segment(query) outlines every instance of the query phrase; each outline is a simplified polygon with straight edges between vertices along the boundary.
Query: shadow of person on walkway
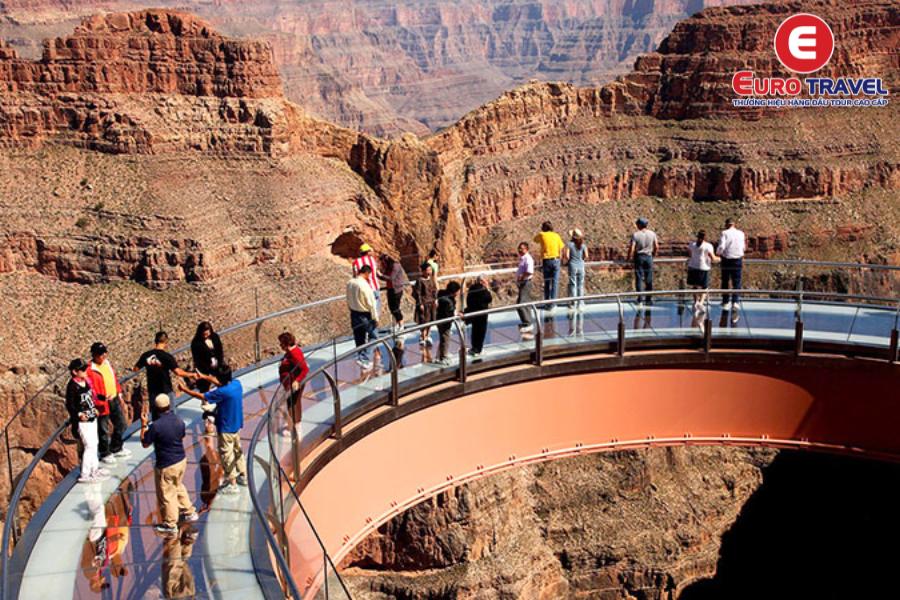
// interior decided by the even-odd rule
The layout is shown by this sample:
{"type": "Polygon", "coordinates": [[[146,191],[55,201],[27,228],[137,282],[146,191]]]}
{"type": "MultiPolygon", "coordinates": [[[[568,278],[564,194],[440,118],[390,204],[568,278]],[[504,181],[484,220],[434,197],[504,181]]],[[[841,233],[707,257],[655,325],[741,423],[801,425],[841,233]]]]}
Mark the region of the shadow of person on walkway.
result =
{"type": "Polygon", "coordinates": [[[900,497],[900,465],[834,455],[784,451],[763,471],[763,482],[744,505],[736,521],[723,537],[715,576],[688,585],[679,596],[679,600],[734,600],[770,598],[813,599],[887,598],[897,596],[892,574],[896,568],[897,542],[900,537],[900,513],[896,510],[900,497]]]}

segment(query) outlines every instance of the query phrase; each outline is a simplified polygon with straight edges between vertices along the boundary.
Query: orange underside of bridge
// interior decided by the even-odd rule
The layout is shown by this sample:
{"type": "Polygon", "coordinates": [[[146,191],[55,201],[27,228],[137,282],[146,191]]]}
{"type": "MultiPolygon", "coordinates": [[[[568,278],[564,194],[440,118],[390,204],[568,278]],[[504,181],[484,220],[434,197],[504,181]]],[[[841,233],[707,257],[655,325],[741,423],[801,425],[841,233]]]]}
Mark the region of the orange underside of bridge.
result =
{"type": "MultiPolygon", "coordinates": [[[[742,369],[670,368],[599,372],[542,379],[470,394],[413,413],[374,431],[343,451],[314,476],[300,498],[335,563],[377,526],[425,498],[454,485],[524,463],[581,453],[653,445],[710,444],[763,445],[849,452],[881,458],[900,458],[900,402],[895,368],[840,369],[777,365],[742,369]]],[[[300,585],[312,585],[322,563],[298,519],[289,525],[292,567],[300,585]]]]}

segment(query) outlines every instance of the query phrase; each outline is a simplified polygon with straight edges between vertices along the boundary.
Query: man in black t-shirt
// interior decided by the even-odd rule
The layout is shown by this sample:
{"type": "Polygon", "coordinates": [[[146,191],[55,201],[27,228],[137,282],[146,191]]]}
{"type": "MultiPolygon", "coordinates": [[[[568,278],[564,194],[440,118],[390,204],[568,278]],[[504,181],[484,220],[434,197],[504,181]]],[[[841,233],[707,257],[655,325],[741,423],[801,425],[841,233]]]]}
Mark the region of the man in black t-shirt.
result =
{"type": "MultiPolygon", "coordinates": [[[[180,377],[192,379],[197,375],[180,368],[174,356],[167,352],[168,337],[166,332],[161,331],[156,334],[154,348],[141,355],[133,368],[135,372],[146,369],[148,396],[151,400],[162,394],[168,395],[174,403],[174,396],[171,378],[172,373],[180,377]]],[[[150,402],[152,419],[156,420],[159,415],[154,402],[150,402]]]]}

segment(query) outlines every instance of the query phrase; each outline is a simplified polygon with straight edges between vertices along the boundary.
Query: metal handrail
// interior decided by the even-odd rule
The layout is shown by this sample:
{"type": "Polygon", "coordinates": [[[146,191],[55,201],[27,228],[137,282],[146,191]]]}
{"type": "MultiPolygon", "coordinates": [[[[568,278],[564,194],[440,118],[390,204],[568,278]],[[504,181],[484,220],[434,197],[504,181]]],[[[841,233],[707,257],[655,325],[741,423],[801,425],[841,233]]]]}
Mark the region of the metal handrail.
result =
{"type": "MultiPolygon", "coordinates": [[[[641,296],[692,296],[699,293],[707,294],[705,300],[708,312],[710,295],[724,293],[748,296],[782,296],[799,299],[804,296],[823,299],[836,298],[889,304],[892,311],[897,302],[896,298],[794,290],[711,289],[707,290],[690,289],[641,292],[641,296]]],[[[454,316],[409,328],[404,330],[404,335],[409,335],[421,330],[443,324],[454,323],[460,338],[460,361],[457,379],[464,384],[466,379],[465,335],[461,325],[467,318],[525,309],[532,311],[536,324],[539,320],[541,307],[549,304],[548,300],[536,300],[531,302],[492,308],[467,314],[462,317],[454,316]]],[[[342,353],[323,365],[308,373],[301,384],[301,388],[321,373],[329,377],[333,394],[339,397],[339,391],[328,373],[335,364],[352,356],[363,349],[370,349],[385,343],[396,335],[390,335],[376,339],[342,353]]],[[[621,339],[624,320],[624,299],[634,297],[637,292],[586,295],[581,297],[558,299],[555,304],[576,301],[607,300],[616,302],[619,321],[619,335],[621,339]]],[[[535,340],[535,364],[540,366],[542,358],[541,328],[537,326],[535,340]]],[[[704,352],[710,351],[711,323],[707,312],[704,327],[704,352]]],[[[275,412],[279,407],[279,396],[277,393],[269,405],[265,419],[271,424],[275,412]]],[[[795,351],[802,350],[803,333],[802,322],[795,332],[795,351]]],[[[305,517],[329,561],[329,555],[304,509],[305,517]]],[[[397,381],[392,377],[391,403],[396,393],[397,381]]],[[[623,340],[619,339],[617,351],[621,357],[624,352],[623,340]]],[[[289,484],[298,504],[302,508],[297,491],[289,484]]],[[[300,448],[292,448],[292,453],[295,457],[295,466],[299,462],[296,456],[300,448]]],[[[371,405],[364,414],[378,409],[380,405],[371,405]]],[[[896,339],[896,323],[891,338],[896,339]]],[[[336,400],[336,410],[340,410],[340,401],[336,400]]],[[[294,579],[289,571],[286,578],[294,579]]],[[[392,359],[392,370],[397,368],[392,359]]],[[[264,516],[257,510],[259,518],[264,516]]],[[[251,496],[255,490],[251,487],[251,496]]],[[[448,378],[454,377],[448,373],[448,378]]]]}
{"type": "MultiPolygon", "coordinates": [[[[20,474],[18,485],[13,486],[14,480],[10,455],[9,432],[11,427],[30,406],[48,389],[66,375],[67,371],[62,371],[23,404],[4,425],[3,432],[7,450],[7,463],[12,491],[4,525],[2,554],[3,572],[7,573],[9,556],[9,540],[11,536],[15,512],[23,490],[38,462],[42,459],[50,445],[58,439],[66,427],[66,422],[48,439],[26,468],[20,474]]],[[[881,271],[900,271],[900,266],[816,261],[767,259],[745,259],[746,264],[776,264],[881,271]]],[[[308,309],[341,301],[345,296],[333,296],[328,298],[291,307],[229,326],[218,332],[223,335],[261,324],[272,319],[296,313],[308,309]]],[[[486,275],[493,275],[516,272],[516,268],[482,271],[470,271],[439,276],[437,280],[469,279],[486,275]]],[[[895,302],[895,300],[869,296],[850,295],[822,292],[804,292],[807,297],[838,297],[857,300],[883,302],[895,302]]],[[[529,303],[500,307],[466,315],[466,317],[476,316],[523,307],[535,312],[547,301],[535,301],[529,303]]],[[[618,266],[628,267],[633,264],[629,261],[591,261],[586,263],[586,267],[618,266]]],[[[791,295],[783,290],[727,290],[731,293],[771,295],[776,294],[791,295]]],[[[632,297],[634,293],[623,293],[585,296],[577,300],[632,297]]],[[[657,258],[655,262],[663,264],[684,264],[685,258],[657,258]]],[[[137,377],[140,373],[129,373],[121,379],[121,383],[126,383],[137,377]]],[[[174,349],[172,354],[181,354],[191,349],[190,344],[174,349]]],[[[0,586],[0,600],[6,597],[7,577],[0,586]]],[[[643,292],[642,295],[653,296],[673,293],[673,291],[643,292]]],[[[454,321],[458,318],[454,317],[431,323],[427,327],[454,321]]],[[[427,326],[406,329],[406,333],[421,330],[427,326]]],[[[341,355],[342,360],[358,350],[355,349],[341,355]]],[[[255,357],[259,363],[259,339],[256,343],[257,352],[255,357]]],[[[321,372],[321,368],[309,374],[308,378],[321,372]]],[[[706,290],[707,293],[720,293],[724,290],[706,290]]],[[[377,340],[369,343],[367,347],[375,346],[377,340]]],[[[684,293],[697,293],[695,289],[684,293]]]]}
{"type": "MultiPolygon", "coordinates": [[[[753,259],[744,259],[744,264],[782,265],[873,270],[900,271],[900,265],[886,265],[866,263],[854,263],[787,259],[753,259]]],[[[270,320],[312,308],[344,300],[343,294],[290,307],[232,325],[218,331],[221,336],[270,320]]],[[[4,425],[3,429],[5,437],[10,427],[33,401],[67,374],[68,370],[62,370],[36,392],[14,413],[4,425]]],[[[440,275],[437,281],[445,281],[455,279],[468,279],[486,275],[514,273],[516,268],[505,268],[476,271],[465,271],[460,273],[440,275]]],[[[621,266],[626,267],[633,266],[633,262],[621,260],[609,260],[607,261],[587,261],[585,267],[621,266]]],[[[654,263],[667,264],[679,264],[684,262],[686,258],[654,258],[654,263]]],[[[190,343],[172,350],[172,354],[181,354],[190,350],[190,343]]],[[[138,373],[129,373],[120,379],[120,383],[125,383],[137,377],[138,373]]],[[[478,265],[490,267],[492,263],[478,265]]]]}
{"type": "MultiPolygon", "coordinates": [[[[704,293],[709,295],[716,294],[735,294],[745,296],[770,296],[777,295],[789,297],[799,297],[838,298],[871,302],[883,302],[893,306],[896,302],[895,298],[822,292],[816,292],[788,290],[722,289],[709,289],[703,290],[691,289],[689,290],[678,290],[644,291],[639,294],[643,296],[683,296],[704,293]]],[[[527,308],[533,310],[539,309],[552,302],[545,300],[535,300],[530,302],[491,308],[481,311],[468,313],[461,317],[453,316],[404,329],[404,334],[408,334],[444,324],[450,324],[460,319],[464,320],[470,317],[481,316],[527,308]]],[[[351,357],[364,349],[368,350],[384,343],[384,339],[390,339],[391,335],[375,339],[346,351],[309,373],[304,381],[310,380],[327,369],[332,368],[333,364],[351,357]]],[[[568,297],[555,300],[554,305],[575,301],[616,300],[620,307],[620,319],[622,315],[622,300],[635,297],[636,292],[618,292],[614,293],[585,295],[580,297],[568,297]]]]}
{"type": "MultiPolygon", "coordinates": [[[[277,541],[268,526],[265,526],[264,512],[255,493],[256,488],[254,470],[252,463],[247,470],[248,486],[251,491],[250,496],[254,510],[264,524],[263,528],[267,543],[278,564],[283,573],[290,573],[290,568],[278,545],[277,541]]],[[[260,419],[252,437],[247,455],[252,462],[256,456],[255,452],[262,428],[268,424],[268,419],[260,419]]],[[[285,583],[289,586],[292,597],[298,600],[302,598],[293,577],[284,577],[285,583]]],[[[280,464],[274,461],[280,470],[280,464]]]]}

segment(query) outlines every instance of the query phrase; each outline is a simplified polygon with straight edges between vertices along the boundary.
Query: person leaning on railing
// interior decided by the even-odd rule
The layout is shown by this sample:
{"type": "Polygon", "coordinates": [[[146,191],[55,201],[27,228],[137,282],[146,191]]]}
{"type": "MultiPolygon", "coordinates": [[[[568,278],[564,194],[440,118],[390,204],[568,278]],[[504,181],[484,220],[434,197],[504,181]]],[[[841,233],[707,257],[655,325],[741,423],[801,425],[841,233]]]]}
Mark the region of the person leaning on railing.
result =
{"type": "MultiPolygon", "coordinates": [[[[437,312],[436,316],[438,320],[446,319],[457,316],[461,316],[457,309],[457,303],[461,288],[460,284],[455,281],[450,281],[445,288],[438,293],[437,304],[437,312]]],[[[439,336],[439,342],[437,362],[443,365],[449,364],[448,354],[450,339],[450,330],[452,326],[452,322],[448,322],[437,325],[439,336]]]]}
{"type": "MultiPolygon", "coordinates": [[[[566,244],[563,250],[563,264],[568,267],[568,294],[569,298],[581,297],[585,295],[585,265],[589,260],[589,251],[584,239],[584,235],[580,229],[576,228],[569,232],[571,240],[566,244]]],[[[577,301],[571,305],[570,309],[583,309],[584,301],[577,301]]]]}
{"type": "MultiPolygon", "coordinates": [[[[469,289],[466,298],[465,314],[489,310],[493,298],[488,286],[487,279],[481,275],[469,289]]],[[[466,322],[472,326],[470,356],[481,356],[488,327],[488,314],[467,317],[466,322]]]]}
{"type": "MultiPolygon", "coordinates": [[[[722,259],[721,263],[722,289],[742,289],[742,275],[743,259],[746,249],[746,237],[743,231],[737,229],[733,218],[728,218],[725,223],[725,228],[721,233],[719,243],[716,252],[722,259]]],[[[723,310],[728,311],[733,310],[732,321],[736,320],[739,301],[739,294],[723,294],[722,303],[723,310]]]]}
{"type": "MultiPolygon", "coordinates": [[[[541,232],[534,237],[533,242],[540,244],[541,250],[544,300],[553,300],[557,298],[558,294],[560,263],[564,246],[562,238],[553,229],[551,221],[545,221],[541,227],[541,232]]],[[[546,306],[552,309],[553,303],[546,306]]]]}
{"type": "Polygon", "coordinates": [[[287,404],[294,424],[301,422],[302,410],[302,404],[300,396],[302,383],[309,372],[309,367],[302,350],[298,344],[295,336],[290,332],[283,332],[278,337],[278,342],[284,354],[279,365],[279,380],[282,386],[289,394],[287,404]]]}
{"type": "Polygon", "coordinates": [[[637,302],[640,307],[645,303],[652,304],[652,296],[645,296],[640,293],[653,291],[653,256],[659,252],[659,244],[657,234],[648,228],[649,220],[641,216],[635,223],[638,229],[632,234],[627,253],[627,260],[634,262],[635,291],[638,292],[637,302]]]}

